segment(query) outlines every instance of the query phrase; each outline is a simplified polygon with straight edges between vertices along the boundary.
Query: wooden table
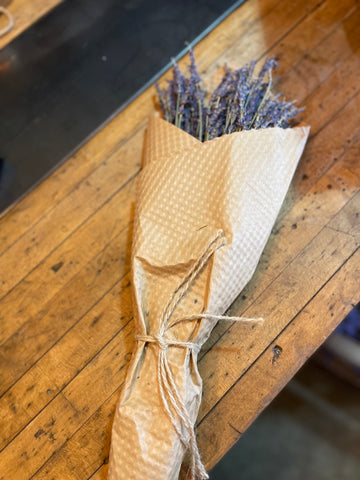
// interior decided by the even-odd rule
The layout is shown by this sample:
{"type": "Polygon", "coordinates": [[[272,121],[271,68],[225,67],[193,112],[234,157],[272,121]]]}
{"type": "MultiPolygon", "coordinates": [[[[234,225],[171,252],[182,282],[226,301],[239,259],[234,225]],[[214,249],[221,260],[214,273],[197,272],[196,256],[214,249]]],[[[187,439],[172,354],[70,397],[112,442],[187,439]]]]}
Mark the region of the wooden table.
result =
{"type": "MultiPolygon", "coordinates": [[[[14,27],[6,34],[0,37],[0,50],[8,44],[25,30],[42,17],[48,13],[64,0],[1,0],[0,5],[6,7],[12,16],[14,21],[14,27]]],[[[7,24],[7,20],[0,18],[1,24],[0,22],[1,28],[7,24]]]]}
{"type": "MultiPolygon", "coordinates": [[[[140,167],[143,139],[147,118],[154,110],[153,98],[156,91],[152,86],[0,220],[0,450],[0,479],[81,479],[104,480],[106,476],[112,418],[134,344],[129,266],[135,183],[140,167]]],[[[263,327],[252,330],[240,325],[217,325],[201,356],[200,368],[204,381],[204,396],[197,429],[200,449],[208,469],[218,461],[326,338],[358,300],[360,279],[360,241],[359,84],[360,9],[356,0],[326,1],[249,0],[206,37],[194,50],[201,70],[209,80],[225,62],[236,67],[252,59],[275,53],[280,59],[278,89],[307,106],[303,119],[311,125],[311,136],[280,215],[253,279],[232,307],[231,315],[264,316],[267,320],[263,327]]]]}

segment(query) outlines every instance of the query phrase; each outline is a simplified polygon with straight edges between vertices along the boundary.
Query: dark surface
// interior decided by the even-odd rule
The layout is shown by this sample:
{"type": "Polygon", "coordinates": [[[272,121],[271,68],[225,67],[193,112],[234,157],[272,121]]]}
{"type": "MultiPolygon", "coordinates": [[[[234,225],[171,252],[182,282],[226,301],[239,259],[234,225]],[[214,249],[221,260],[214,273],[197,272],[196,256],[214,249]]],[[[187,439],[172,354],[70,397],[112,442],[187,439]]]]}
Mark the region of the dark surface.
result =
{"type": "Polygon", "coordinates": [[[167,67],[171,57],[178,57],[183,53],[186,41],[194,44],[210,29],[228,13],[243,2],[231,0],[171,0],[124,0],[77,0],[76,2],[66,1],[30,28],[0,52],[0,156],[3,160],[0,166],[0,211],[18,198],[66,157],[117,111],[127,103],[167,67]]]}

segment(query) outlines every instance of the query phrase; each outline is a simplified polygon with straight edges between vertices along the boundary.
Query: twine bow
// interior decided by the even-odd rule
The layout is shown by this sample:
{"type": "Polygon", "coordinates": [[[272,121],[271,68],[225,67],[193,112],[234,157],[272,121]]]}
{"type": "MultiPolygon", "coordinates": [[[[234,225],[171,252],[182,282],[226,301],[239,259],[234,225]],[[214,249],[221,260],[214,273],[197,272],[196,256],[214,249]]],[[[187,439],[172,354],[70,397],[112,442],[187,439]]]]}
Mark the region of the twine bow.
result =
{"type": "Polygon", "coordinates": [[[190,322],[205,319],[210,319],[218,321],[245,322],[263,322],[262,318],[254,319],[242,317],[235,317],[206,314],[197,314],[172,321],[171,317],[178,304],[186,295],[199,274],[215,252],[217,250],[226,244],[223,231],[219,231],[217,236],[209,245],[178,289],[174,292],[163,313],[158,333],[152,334],[136,335],[136,340],[145,344],[154,344],[159,348],[158,367],[157,373],[160,396],[166,412],[185,449],[189,449],[191,458],[190,471],[190,480],[209,478],[201,459],[196,440],[195,427],[182,397],[177,386],[168,361],[167,352],[169,347],[186,349],[193,355],[198,353],[201,347],[196,343],[189,341],[179,341],[168,337],[167,332],[176,325],[182,322],[190,322]]]}

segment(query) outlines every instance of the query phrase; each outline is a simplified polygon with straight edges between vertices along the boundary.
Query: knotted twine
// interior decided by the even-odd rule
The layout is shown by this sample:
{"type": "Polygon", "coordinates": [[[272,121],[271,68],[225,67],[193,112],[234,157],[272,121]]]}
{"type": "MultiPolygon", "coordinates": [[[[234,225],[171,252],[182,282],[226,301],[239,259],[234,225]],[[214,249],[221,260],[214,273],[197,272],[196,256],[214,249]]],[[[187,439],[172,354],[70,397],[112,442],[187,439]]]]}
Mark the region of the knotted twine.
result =
{"type": "Polygon", "coordinates": [[[151,343],[159,347],[157,376],[160,395],[164,408],[177,434],[185,449],[190,451],[190,480],[209,478],[201,459],[196,439],[194,422],[192,422],[184,401],[175,382],[174,376],[168,361],[167,352],[170,347],[187,349],[192,354],[197,354],[201,347],[196,343],[189,341],[180,341],[169,338],[166,334],[170,329],[182,322],[191,322],[206,319],[218,321],[244,322],[263,322],[263,318],[234,317],[202,313],[173,320],[171,318],[177,306],[187,294],[199,274],[209,261],[215,251],[226,245],[226,240],[224,236],[224,232],[220,230],[218,234],[198,260],[185,279],[173,294],[162,314],[159,330],[156,334],[137,335],[136,340],[145,344],[151,343]]]}

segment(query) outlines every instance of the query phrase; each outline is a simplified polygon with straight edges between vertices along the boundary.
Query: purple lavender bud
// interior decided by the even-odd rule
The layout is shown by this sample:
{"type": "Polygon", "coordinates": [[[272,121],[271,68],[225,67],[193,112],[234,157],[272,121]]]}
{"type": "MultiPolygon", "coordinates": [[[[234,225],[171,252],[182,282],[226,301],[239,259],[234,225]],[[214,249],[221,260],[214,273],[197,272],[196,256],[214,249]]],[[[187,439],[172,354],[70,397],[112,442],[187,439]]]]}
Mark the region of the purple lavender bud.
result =
{"type": "Polygon", "coordinates": [[[202,141],[244,129],[276,127],[287,128],[292,125],[296,116],[303,110],[296,107],[293,102],[281,100],[280,95],[272,93],[272,70],[279,66],[274,56],[269,58],[264,63],[258,75],[254,76],[256,62],[254,61],[235,71],[225,66],[225,73],[221,81],[207,101],[205,99],[205,92],[202,86],[201,78],[198,72],[193,51],[189,50],[190,62],[188,69],[188,77],[183,77],[178,66],[174,61],[173,77],[168,83],[168,89],[162,90],[156,85],[160,107],[166,119],[202,141]]]}
{"type": "Polygon", "coordinates": [[[278,67],[278,63],[275,56],[274,56],[267,58],[259,73],[259,78],[264,78],[266,74],[270,72],[272,69],[276,69],[278,67]]]}

